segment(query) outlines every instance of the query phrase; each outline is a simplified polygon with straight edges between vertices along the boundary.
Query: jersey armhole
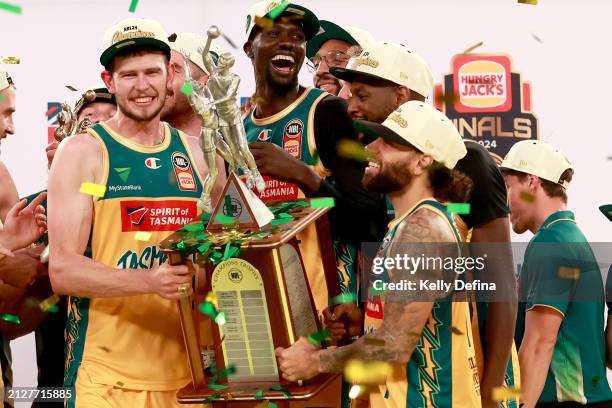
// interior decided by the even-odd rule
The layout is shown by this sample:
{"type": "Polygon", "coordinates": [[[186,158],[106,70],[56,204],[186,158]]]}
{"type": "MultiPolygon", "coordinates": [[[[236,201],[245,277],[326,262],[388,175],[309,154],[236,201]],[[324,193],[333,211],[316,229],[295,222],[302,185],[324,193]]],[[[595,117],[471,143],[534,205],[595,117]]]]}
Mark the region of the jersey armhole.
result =
{"type": "MultiPolygon", "coordinates": [[[[196,160],[195,159],[193,154],[188,140],[187,139],[187,135],[183,132],[175,128],[171,128],[171,134],[174,130],[179,137],[186,151],[193,166],[201,186],[203,188],[204,184],[204,180],[203,178],[196,160]]],[[[216,160],[216,154],[215,157],[216,160]]]]}
{"type": "MultiPolygon", "coordinates": [[[[102,185],[106,188],[108,180],[109,170],[109,157],[108,150],[106,144],[101,136],[91,127],[86,129],[86,133],[92,136],[98,141],[101,146],[102,150],[102,174],[100,180],[96,180],[96,184],[102,185]]],[[[93,196],[93,202],[98,201],[101,197],[93,196]]]]}
{"type": "Polygon", "coordinates": [[[315,133],[314,118],[317,106],[324,98],[330,95],[330,94],[326,92],[322,92],[314,101],[310,109],[308,116],[308,123],[307,142],[309,153],[312,159],[316,159],[315,163],[312,163],[311,166],[315,172],[322,177],[328,176],[332,173],[328,169],[324,167],[321,161],[319,154],[315,154],[317,151],[315,133]]]}

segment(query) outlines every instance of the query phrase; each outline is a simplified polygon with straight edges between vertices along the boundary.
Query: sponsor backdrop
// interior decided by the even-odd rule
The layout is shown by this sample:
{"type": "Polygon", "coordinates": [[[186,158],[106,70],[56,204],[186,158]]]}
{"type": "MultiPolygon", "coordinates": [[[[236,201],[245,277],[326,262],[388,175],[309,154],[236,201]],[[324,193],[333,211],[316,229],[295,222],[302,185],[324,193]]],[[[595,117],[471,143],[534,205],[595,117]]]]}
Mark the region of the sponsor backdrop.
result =
{"type": "MultiPolygon", "coordinates": [[[[501,157],[515,141],[536,138],[553,143],[564,151],[577,169],[570,192],[570,204],[590,241],[608,241],[612,232],[612,225],[597,211],[597,206],[612,202],[612,190],[608,179],[612,173],[612,146],[609,133],[610,97],[612,93],[612,57],[606,50],[610,45],[601,39],[612,37],[612,27],[608,21],[612,11],[612,3],[600,0],[541,0],[538,6],[521,5],[512,0],[419,1],[415,0],[385,0],[376,2],[361,0],[306,0],[301,3],[309,6],[322,18],[367,29],[378,39],[400,42],[416,50],[430,65],[437,83],[436,95],[429,98],[452,119],[464,136],[478,141],[501,157]],[[480,42],[484,43],[465,56],[463,51],[480,42]]],[[[23,6],[23,15],[0,12],[0,22],[5,36],[0,55],[21,57],[21,64],[8,66],[17,85],[16,134],[2,142],[0,159],[8,165],[22,196],[45,188],[47,176],[44,148],[50,137],[62,100],[73,101],[78,95],[64,87],[70,85],[80,89],[99,81],[100,65],[98,61],[102,34],[107,27],[125,17],[133,16],[159,19],[168,32],[204,32],[209,25],[217,24],[237,47],[220,38],[217,44],[236,55],[236,70],[242,76],[241,96],[252,95],[254,88],[251,64],[242,51],[246,14],[251,2],[246,0],[205,1],[199,0],[140,0],[134,14],[129,13],[130,0],[13,0],[23,6]]],[[[16,382],[31,385],[35,379],[30,336],[16,343],[16,382]]],[[[159,208],[142,208],[136,203],[127,210],[124,226],[136,226],[144,212],[157,213],[159,208]]],[[[311,85],[310,75],[305,66],[301,74],[301,83],[311,85]]],[[[185,216],[177,207],[176,220],[185,216]]],[[[514,239],[527,241],[531,236],[525,235],[514,239]]]]}

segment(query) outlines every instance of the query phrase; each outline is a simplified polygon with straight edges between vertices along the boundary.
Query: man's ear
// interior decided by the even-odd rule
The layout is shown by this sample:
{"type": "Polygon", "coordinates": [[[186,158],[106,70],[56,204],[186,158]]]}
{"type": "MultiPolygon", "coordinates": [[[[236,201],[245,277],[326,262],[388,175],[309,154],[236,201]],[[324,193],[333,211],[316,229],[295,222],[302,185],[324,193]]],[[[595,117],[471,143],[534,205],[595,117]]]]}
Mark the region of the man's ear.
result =
{"type": "Polygon", "coordinates": [[[427,172],[433,165],[434,164],[434,160],[432,156],[428,154],[422,154],[418,161],[417,165],[419,173],[427,172]]]}
{"type": "Polygon", "coordinates": [[[209,77],[210,76],[206,74],[202,74],[197,80],[197,82],[204,86],[207,84],[209,77]]]}
{"type": "Polygon", "coordinates": [[[252,59],[254,58],[252,47],[252,42],[250,41],[248,41],[244,43],[243,48],[244,51],[249,58],[252,59]]]}
{"type": "Polygon", "coordinates": [[[115,94],[115,91],[113,82],[112,75],[109,71],[105,70],[101,73],[101,78],[107,88],[111,94],[115,94]]]}
{"type": "Polygon", "coordinates": [[[407,87],[403,86],[399,86],[395,88],[395,94],[397,106],[399,106],[409,101],[411,96],[411,92],[407,87]]]}

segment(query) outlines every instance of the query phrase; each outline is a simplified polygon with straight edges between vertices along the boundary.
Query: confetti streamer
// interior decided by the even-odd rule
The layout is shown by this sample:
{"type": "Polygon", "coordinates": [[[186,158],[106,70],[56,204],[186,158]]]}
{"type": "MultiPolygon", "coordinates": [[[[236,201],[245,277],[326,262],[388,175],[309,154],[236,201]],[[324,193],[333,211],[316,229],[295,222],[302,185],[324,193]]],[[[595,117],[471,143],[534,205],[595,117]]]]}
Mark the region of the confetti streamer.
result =
{"type": "Polygon", "coordinates": [[[516,388],[498,387],[494,387],[492,393],[492,399],[499,402],[504,401],[515,398],[520,397],[521,393],[521,390],[516,388]]]}
{"type": "Polygon", "coordinates": [[[537,5],[537,0],[518,0],[518,3],[523,4],[533,5],[537,5]]]}
{"type": "Polygon", "coordinates": [[[8,56],[10,57],[2,57],[2,63],[7,64],[20,64],[20,58],[12,56],[8,56]]]}
{"type": "Polygon", "coordinates": [[[561,267],[560,267],[558,271],[558,275],[562,278],[567,279],[573,279],[575,280],[579,279],[581,271],[579,268],[561,267]]]}
{"type": "Polygon", "coordinates": [[[451,213],[462,214],[470,214],[470,203],[450,203],[448,204],[447,205],[447,212],[451,213]]]}
{"type": "Polygon", "coordinates": [[[350,399],[354,399],[358,397],[361,391],[361,387],[358,385],[353,385],[350,390],[348,395],[350,399]]]}
{"type": "Polygon", "coordinates": [[[342,157],[353,160],[368,163],[372,157],[372,153],[366,149],[362,143],[353,140],[341,139],[337,144],[337,153],[342,157]]]}
{"type": "Polygon", "coordinates": [[[129,8],[129,12],[134,13],[136,9],[138,2],[138,0],[131,0],[131,3],[129,8]]]}
{"type": "Polygon", "coordinates": [[[538,36],[533,33],[530,33],[533,38],[538,42],[541,44],[544,42],[538,37],[538,36]]]}
{"type": "Polygon", "coordinates": [[[182,92],[186,95],[190,95],[193,91],[193,87],[191,83],[187,82],[185,82],[181,87],[181,92],[182,92]]]}
{"type": "Polygon", "coordinates": [[[333,297],[330,304],[335,305],[345,303],[353,303],[357,301],[357,295],[353,293],[346,293],[333,297]]]}
{"type": "Polygon", "coordinates": [[[5,321],[17,324],[20,324],[21,322],[20,318],[18,316],[10,314],[0,314],[0,319],[5,321]]]}
{"type": "Polygon", "coordinates": [[[264,392],[262,390],[258,390],[255,395],[255,399],[263,399],[264,397],[264,392]]]}
{"type": "Polygon", "coordinates": [[[17,14],[22,14],[22,7],[17,5],[7,3],[3,2],[0,2],[0,9],[1,9],[17,14]]]}
{"type": "Polygon", "coordinates": [[[86,182],[81,184],[80,188],[80,192],[86,194],[91,195],[95,197],[103,197],[105,192],[106,186],[88,182],[86,182]]]}
{"type": "Polygon", "coordinates": [[[38,304],[39,308],[44,312],[48,311],[51,308],[57,304],[60,300],[59,296],[55,294],[54,294],[43,301],[38,304]]]}
{"type": "Polygon", "coordinates": [[[333,207],[335,206],[335,202],[333,197],[328,197],[324,198],[317,198],[311,199],[310,204],[311,208],[320,208],[333,207]]]}
{"type": "Polygon", "coordinates": [[[307,339],[309,343],[316,346],[320,345],[325,339],[329,337],[331,333],[330,333],[329,329],[324,329],[324,330],[310,334],[307,339]]]}
{"type": "Polygon", "coordinates": [[[221,35],[228,44],[234,49],[238,49],[238,48],[234,42],[225,34],[222,32],[221,31],[221,35]]]}
{"type": "Polygon", "coordinates": [[[482,41],[470,47],[463,52],[464,55],[470,53],[476,49],[482,46],[484,44],[482,41]]]}
{"type": "Polygon", "coordinates": [[[381,339],[369,337],[370,336],[366,336],[364,340],[364,341],[366,345],[379,346],[385,346],[385,341],[381,339]]]}
{"type": "Polygon", "coordinates": [[[522,191],[519,196],[521,200],[522,200],[528,203],[532,203],[534,201],[535,197],[534,195],[527,191],[522,191]]]}
{"type": "Polygon", "coordinates": [[[211,382],[211,383],[208,384],[208,387],[214,389],[219,389],[221,390],[229,388],[229,386],[216,384],[211,382]]]}
{"type": "Polygon", "coordinates": [[[71,85],[66,85],[66,88],[72,91],[76,91],[74,92],[78,91],[78,89],[71,85]]]}
{"type": "Polygon", "coordinates": [[[134,239],[137,240],[147,242],[149,241],[153,233],[144,231],[139,231],[135,233],[134,239]]]}
{"type": "Polygon", "coordinates": [[[346,365],[344,371],[345,377],[348,382],[363,384],[383,384],[389,374],[390,375],[392,371],[392,367],[389,363],[380,361],[372,362],[367,362],[359,360],[350,360],[346,365]]]}
{"type": "Polygon", "coordinates": [[[275,7],[267,14],[271,20],[274,20],[283,13],[288,6],[289,4],[288,0],[283,0],[279,5],[275,7]]]}
{"type": "Polygon", "coordinates": [[[214,319],[215,323],[216,323],[220,326],[224,325],[226,322],[226,318],[224,312],[219,312],[216,318],[214,319]]]}

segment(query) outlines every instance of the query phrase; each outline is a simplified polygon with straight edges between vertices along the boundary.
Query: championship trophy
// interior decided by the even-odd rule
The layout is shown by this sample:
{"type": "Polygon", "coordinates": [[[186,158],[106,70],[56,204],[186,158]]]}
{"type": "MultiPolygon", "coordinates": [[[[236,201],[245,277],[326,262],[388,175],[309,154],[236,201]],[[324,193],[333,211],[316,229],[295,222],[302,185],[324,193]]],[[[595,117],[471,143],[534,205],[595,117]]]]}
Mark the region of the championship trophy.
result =
{"type": "Polygon", "coordinates": [[[297,234],[309,227],[315,228],[318,236],[317,244],[328,293],[331,297],[341,294],[327,215],[329,207],[312,206],[309,199],[263,203],[250,188],[263,190],[265,185],[249,151],[236,97],[239,78],[228,70],[234,62],[230,53],[222,54],[215,66],[207,53],[212,40],[220,34],[216,27],[210,27],[206,45],[200,49],[211,74],[205,87],[191,80],[186,63],[186,79],[193,86],[188,98],[194,110],[202,118],[201,146],[211,172],[205,183],[200,208],[212,207],[212,211],[206,211],[162,242],[160,247],[168,256],[169,264],[180,264],[191,258],[197,265],[193,282],[193,295],[181,297],[178,303],[192,381],[176,395],[181,404],[209,402],[214,407],[254,407],[266,400],[275,402],[278,407],[340,407],[341,377],[335,374],[321,374],[308,381],[293,383],[283,380],[273,351],[278,347],[288,347],[301,336],[307,337],[322,330],[304,266],[304,260],[297,234]],[[209,194],[217,172],[214,168],[216,150],[228,162],[230,173],[222,194],[213,209],[209,194]],[[205,360],[214,351],[214,361],[205,371],[205,360]],[[246,184],[235,173],[238,169],[246,175],[246,184]]]}
{"type": "Polygon", "coordinates": [[[96,94],[94,90],[86,90],[72,108],[69,104],[65,102],[61,104],[62,111],[57,115],[58,126],[54,132],[54,137],[59,143],[66,137],[82,133],[89,127],[91,126],[91,122],[89,118],[85,118],[79,122],[77,116],[77,114],[84,105],[95,100],[96,94]]]}

